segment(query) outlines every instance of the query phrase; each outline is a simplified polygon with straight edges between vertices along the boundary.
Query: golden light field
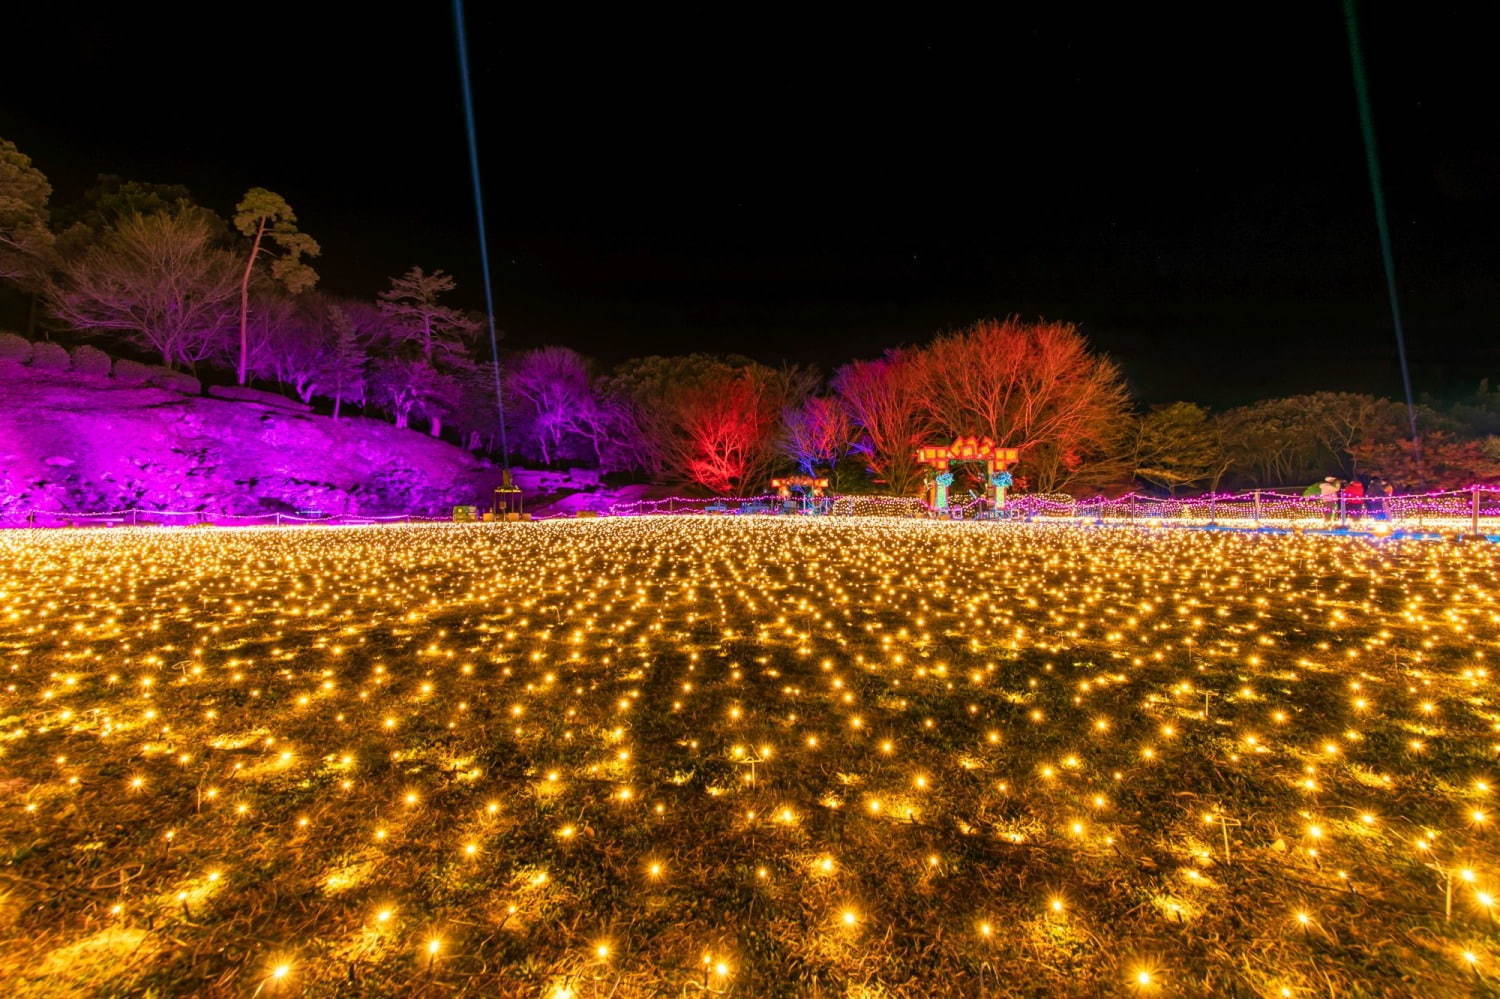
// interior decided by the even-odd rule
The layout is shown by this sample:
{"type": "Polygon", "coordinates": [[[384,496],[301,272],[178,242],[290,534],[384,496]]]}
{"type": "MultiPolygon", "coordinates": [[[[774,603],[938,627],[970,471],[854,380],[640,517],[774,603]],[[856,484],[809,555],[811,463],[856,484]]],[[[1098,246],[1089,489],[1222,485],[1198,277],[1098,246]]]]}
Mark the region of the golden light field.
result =
{"type": "Polygon", "coordinates": [[[1441,996],[1492,992],[1500,978],[1494,907],[1500,899],[1500,715],[1494,700],[1500,561],[1492,544],[860,519],[645,518],[467,526],[3,533],[0,547],[0,995],[130,995],[850,996],[1108,995],[1441,996]]]}

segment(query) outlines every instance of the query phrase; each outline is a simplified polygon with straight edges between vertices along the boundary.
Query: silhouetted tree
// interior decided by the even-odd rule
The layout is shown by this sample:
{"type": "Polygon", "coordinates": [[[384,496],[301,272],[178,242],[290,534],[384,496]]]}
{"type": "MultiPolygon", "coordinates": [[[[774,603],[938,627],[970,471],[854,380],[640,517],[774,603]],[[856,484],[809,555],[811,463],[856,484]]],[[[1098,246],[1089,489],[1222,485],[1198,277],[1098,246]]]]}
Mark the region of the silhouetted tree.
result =
{"type": "Polygon", "coordinates": [[[36,297],[45,291],[49,276],[59,263],[49,217],[50,182],[13,143],[0,137],[0,279],[11,284],[30,298],[32,305],[28,322],[28,335],[33,331],[36,297]]]}
{"type": "Polygon", "coordinates": [[[1136,421],[1131,452],[1133,474],[1140,480],[1165,489],[1173,495],[1184,486],[1205,485],[1212,490],[1230,462],[1205,409],[1195,404],[1179,402],[1151,410],[1136,421]]]}

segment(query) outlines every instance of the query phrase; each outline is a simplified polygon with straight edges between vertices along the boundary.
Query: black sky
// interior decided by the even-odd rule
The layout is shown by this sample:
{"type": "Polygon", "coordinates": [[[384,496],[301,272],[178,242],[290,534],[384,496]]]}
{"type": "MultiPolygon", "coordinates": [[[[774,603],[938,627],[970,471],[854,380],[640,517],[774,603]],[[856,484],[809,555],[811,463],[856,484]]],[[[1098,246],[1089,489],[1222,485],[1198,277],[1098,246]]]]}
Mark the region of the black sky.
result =
{"type": "MultiPolygon", "coordinates": [[[[976,19],[854,16],[825,21],[801,11],[742,6],[656,17],[634,8],[607,18],[576,6],[551,16],[470,0],[470,38],[501,323],[513,348],[557,341],[604,358],[699,349],[830,365],[987,316],[1014,313],[1072,320],[1122,364],[1145,402],[1190,398],[1217,404],[1310,389],[1400,390],[1339,3],[1148,5],[1031,4],[976,19]]],[[[251,184],[282,192],[325,249],[318,266],[327,289],[367,297],[413,263],[454,272],[469,306],[481,303],[450,8],[440,0],[401,6],[260,3],[254,7],[30,4],[7,15],[0,126],[53,179],[59,201],[75,197],[100,173],[188,185],[202,202],[225,213],[251,184]]],[[[1473,4],[1367,3],[1361,16],[1418,391],[1452,394],[1498,372],[1500,154],[1489,38],[1473,4]]]]}

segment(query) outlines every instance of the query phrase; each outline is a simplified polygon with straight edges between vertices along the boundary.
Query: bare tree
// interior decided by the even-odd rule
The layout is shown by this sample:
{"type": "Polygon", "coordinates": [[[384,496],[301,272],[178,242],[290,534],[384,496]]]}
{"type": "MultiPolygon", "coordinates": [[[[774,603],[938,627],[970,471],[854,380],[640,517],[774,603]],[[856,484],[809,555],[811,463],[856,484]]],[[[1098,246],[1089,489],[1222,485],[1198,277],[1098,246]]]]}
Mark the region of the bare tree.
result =
{"type": "Polygon", "coordinates": [[[784,452],[804,474],[813,475],[821,471],[832,473],[853,446],[854,431],[847,408],[838,398],[830,396],[809,396],[801,404],[784,410],[782,421],[782,443],[784,452]]]}
{"type": "Polygon", "coordinates": [[[923,383],[919,394],[929,421],[946,436],[979,435],[991,437],[998,446],[1021,449],[1021,471],[1040,492],[1099,485],[1123,471],[1121,446],[1128,424],[1128,398],[1120,372],[1112,362],[1089,351],[1087,342],[1070,323],[1030,322],[984,320],[965,330],[941,337],[924,350],[923,383]]]}
{"type": "Polygon", "coordinates": [[[231,322],[237,282],[234,258],[213,245],[214,227],[202,212],[190,209],[177,212],[126,216],[95,245],[67,265],[61,281],[51,294],[52,308],[59,318],[82,331],[123,335],[126,340],[158,354],[167,366],[192,366],[216,353],[231,322]]]}
{"type": "Polygon", "coordinates": [[[854,448],[863,455],[871,472],[886,482],[891,491],[902,494],[914,491],[921,478],[921,468],[915,458],[916,449],[929,442],[934,426],[923,405],[921,395],[926,380],[923,355],[918,350],[892,350],[879,359],[854,361],[838,369],[832,381],[834,392],[847,408],[853,423],[860,433],[854,448]]]}
{"type": "MultiPolygon", "coordinates": [[[[554,346],[524,352],[510,364],[507,377],[508,387],[526,409],[524,422],[544,464],[552,464],[565,438],[593,427],[596,405],[587,361],[580,354],[567,348],[554,346]]],[[[595,436],[595,452],[599,457],[599,442],[595,436]]]]}

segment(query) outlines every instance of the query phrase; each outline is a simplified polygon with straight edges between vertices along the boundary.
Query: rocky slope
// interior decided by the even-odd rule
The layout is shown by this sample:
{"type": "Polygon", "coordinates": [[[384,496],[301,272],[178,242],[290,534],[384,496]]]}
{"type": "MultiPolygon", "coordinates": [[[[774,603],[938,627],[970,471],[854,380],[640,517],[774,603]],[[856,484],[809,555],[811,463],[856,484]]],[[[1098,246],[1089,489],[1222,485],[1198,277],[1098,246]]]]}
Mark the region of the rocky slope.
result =
{"type": "Polygon", "coordinates": [[[0,356],[0,523],[24,522],[28,510],[86,512],[132,507],[225,514],[293,513],[312,509],[335,515],[446,514],[456,504],[488,505],[499,471],[451,444],[368,418],[333,419],[267,398],[263,401],[230,400],[196,395],[196,383],[173,384],[163,375],[150,384],[133,369],[118,378],[92,354],[69,362],[65,356],[50,363],[0,356]]]}

